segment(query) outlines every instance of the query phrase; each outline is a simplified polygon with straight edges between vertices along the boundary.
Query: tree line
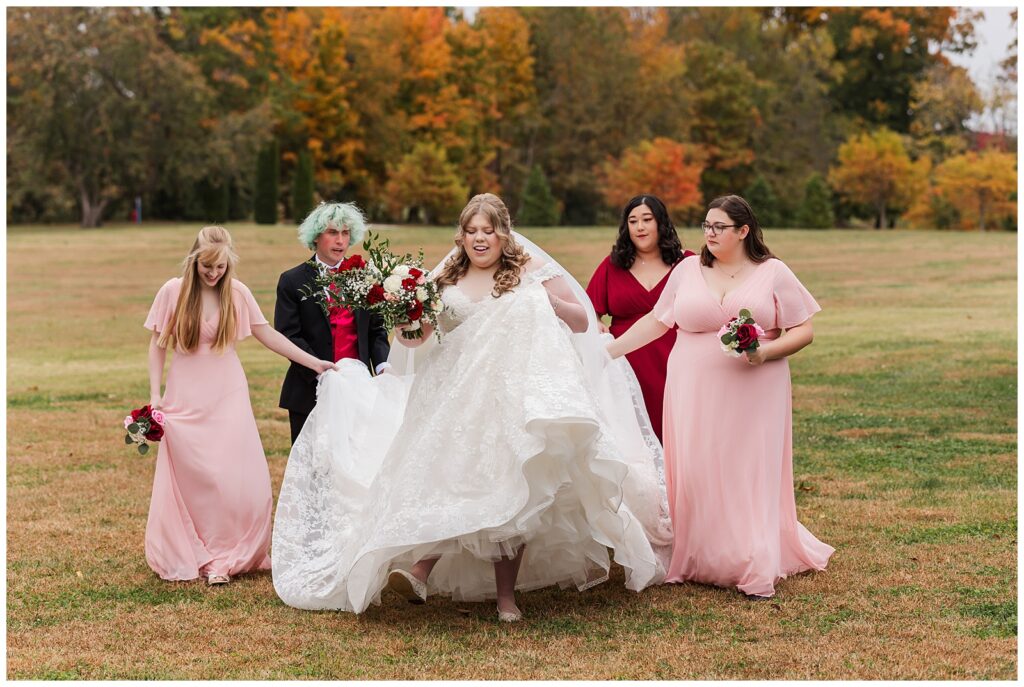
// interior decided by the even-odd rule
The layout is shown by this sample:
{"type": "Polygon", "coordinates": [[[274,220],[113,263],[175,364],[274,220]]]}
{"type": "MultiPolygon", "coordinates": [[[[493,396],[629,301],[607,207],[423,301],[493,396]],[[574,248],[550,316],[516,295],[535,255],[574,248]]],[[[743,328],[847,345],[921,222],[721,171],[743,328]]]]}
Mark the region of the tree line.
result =
{"type": "Polygon", "coordinates": [[[984,95],[948,55],[974,49],[977,12],[961,8],[750,8],[484,7],[469,22],[459,10],[433,7],[335,8],[32,8],[8,10],[8,216],[11,222],[79,220],[84,227],[126,215],[138,196],[149,217],[207,221],[300,219],[318,199],[354,200],[376,221],[447,223],[477,191],[500,192],[521,225],[584,225],[614,221],[616,210],[633,194],[650,191],[663,197],[680,222],[696,222],[709,199],[730,191],[747,195],[767,226],[831,227],[860,222],[879,227],[1016,228],[1016,131],[1006,122],[981,135],[965,126],[971,116],[1016,98],[1016,42],[1009,46],[998,88],[984,95]]]}

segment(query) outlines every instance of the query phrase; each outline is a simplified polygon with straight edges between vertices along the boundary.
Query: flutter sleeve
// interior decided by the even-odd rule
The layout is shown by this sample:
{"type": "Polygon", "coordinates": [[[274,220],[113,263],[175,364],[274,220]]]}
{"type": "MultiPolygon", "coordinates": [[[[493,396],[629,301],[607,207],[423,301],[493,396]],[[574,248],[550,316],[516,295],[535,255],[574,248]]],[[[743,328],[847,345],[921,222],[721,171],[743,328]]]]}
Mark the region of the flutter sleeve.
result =
{"type": "Polygon", "coordinates": [[[787,265],[779,260],[775,267],[773,293],[775,305],[776,323],[779,328],[788,329],[804,323],[813,315],[821,310],[820,306],[787,265]]]}
{"type": "Polygon", "coordinates": [[[608,285],[607,287],[609,258],[607,256],[596,269],[587,286],[586,292],[592,303],[598,317],[608,314],[609,310],[608,303],[608,285]]]}
{"type": "Polygon", "coordinates": [[[268,324],[268,322],[262,313],[256,300],[249,288],[236,279],[233,283],[234,291],[234,305],[237,317],[236,340],[241,341],[251,335],[253,326],[268,324]]]}
{"type": "Polygon", "coordinates": [[[181,278],[171,278],[160,288],[155,297],[144,324],[145,328],[158,333],[163,333],[171,320],[176,307],[181,285],[181,278]]]}
{"type": "Polygon", "coordinates": [[[682,285],[685,262],[681,262],[674,268],[662,292],[652,310],[655,319],[671,329],[676,326],[675,301],[682,285]]]}

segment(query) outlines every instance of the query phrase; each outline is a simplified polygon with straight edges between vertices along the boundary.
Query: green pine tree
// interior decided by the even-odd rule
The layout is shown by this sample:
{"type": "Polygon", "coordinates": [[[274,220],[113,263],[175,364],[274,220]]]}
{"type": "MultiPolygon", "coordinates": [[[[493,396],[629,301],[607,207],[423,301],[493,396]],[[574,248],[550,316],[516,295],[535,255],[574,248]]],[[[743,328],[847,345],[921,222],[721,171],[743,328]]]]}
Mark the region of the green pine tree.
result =
{"type": "Polygon", "coordinates": [[[255,187],[254,210],[254,217],[257,224],[276,224],[278,217],[277,210],[279,181],[280,175],[278,143],[275,139],[260,151],[257,160],[257,177],[255,187]]]}
{"type": "Polygon", "coordinates": [[[796,218],[798,226],[804,228],[832,228],[835,223],[833,208],[832,192],[827,183],[821,175],[815,173],[810,176],[805,185],[803,201],[798,209],[796,218]]]}
{"type": "Polygon", "coordinates": [[[228,183],[207,177],[201,180],[198,186],[198,190],[202,205],[202,221],[217,224],[225,223],[229,219],[230,199],[230,189],[228,183]]]}
{"type": "Polygon", "coordinates": [[[559,220],[559,212],[558,203],[552,192],[546,177],[540,167],[535,164],[529,175],[524,190],[517,218],[517,223],[522,226],[552,226],[557,224],[559,220]]]}
{"type": "Polygon", "coordinates": [[[744,197],[751,206],[762,228],[780,227],[782,225],[781,210],[779,200],[770,184],[763,176],[759,174],[745,192],[744,197]]]}
{"type": "Polygon", "coordinates": [[[293,180],[291,209],[292,213],[292,219],[297,223],[301,222],[311,211],[314,203],[313,186],[313,168],[312,159],[308,151],[304,150],[299,153],[298,161],[293,180]]]}

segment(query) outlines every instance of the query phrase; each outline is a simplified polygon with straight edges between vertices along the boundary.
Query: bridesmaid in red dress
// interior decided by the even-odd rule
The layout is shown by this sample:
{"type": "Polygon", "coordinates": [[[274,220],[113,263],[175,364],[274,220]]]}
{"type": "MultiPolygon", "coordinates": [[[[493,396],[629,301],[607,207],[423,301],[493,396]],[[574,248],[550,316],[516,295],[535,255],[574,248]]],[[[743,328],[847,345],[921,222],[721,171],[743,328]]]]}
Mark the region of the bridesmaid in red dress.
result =
{"type": "MultiPolygon", "coordinates": [[[[618,238],[609,256],[602,261],[589,281],[587,292],[599,317],[608,314],[612,317],[609,332],[617,339],[637,321],[651,311],[658,300],[674,267],[685,258],[696,254],[682,248],[681,242],[664,203],[654,195],[640,195],[631,199],[623,210],[618,238]]],[[[675,330],[671,329],[661,337],[626,356],[639,381],[653,428],[660,442],[662,438],[663,402],[668,357],[675,342],[675,330]]]]}

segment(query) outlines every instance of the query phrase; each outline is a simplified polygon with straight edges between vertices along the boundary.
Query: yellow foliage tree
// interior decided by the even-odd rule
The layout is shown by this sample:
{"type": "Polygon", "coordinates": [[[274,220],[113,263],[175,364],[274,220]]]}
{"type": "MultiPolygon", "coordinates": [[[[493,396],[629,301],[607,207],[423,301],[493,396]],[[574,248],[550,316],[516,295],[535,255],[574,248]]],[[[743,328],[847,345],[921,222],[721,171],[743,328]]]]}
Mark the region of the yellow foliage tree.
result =
{"type": "Polygon", "coordinates": [[[666,138],[656,138],[650,141],[643,141],[627,150],[619,159],[610,158],[602,166],[600,172],[600,191],[607,205],[612,208],[621,208],[629,198],[641,193],[649,193],[659,197],[666,205],[674,216],[681,218],[701,208],[703,203],[700,184],[707,157],[701,146],[674,141],[666,138]]]}
{"type": "Polygon", "coordinates": [[[851,136],[840,148],[838,154],[839,164],[830,170],[829,181],[833,188],[852,201],[870,206],[875,212],[877,228],[888,227],[888,209],[904,209],[924,187],[930,165],[927,157],[915,162],[910,158],[899,135],[883,127],[873,132],[851,136]]]}
{"type": "Polygon", "coordinates": [[[1017,166],[1014,154],[988,149],[981,153],[971,152],[947,159],[935,170],[935,182],[937,193],[959,210],[963,228],[985,230],[992,220],[1016,215],[1017,166]]]}

